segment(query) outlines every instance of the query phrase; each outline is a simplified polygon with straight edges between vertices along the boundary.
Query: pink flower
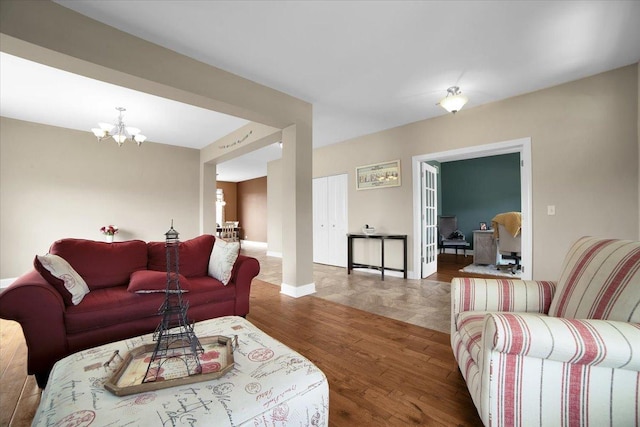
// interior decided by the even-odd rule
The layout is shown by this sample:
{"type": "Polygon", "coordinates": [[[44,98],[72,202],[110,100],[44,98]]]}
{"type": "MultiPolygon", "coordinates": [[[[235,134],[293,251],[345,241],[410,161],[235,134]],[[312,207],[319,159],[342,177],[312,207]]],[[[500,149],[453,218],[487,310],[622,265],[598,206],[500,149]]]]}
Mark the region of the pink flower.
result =
{"type": "Polygon", "coordinates": [[[104,226],[100,228],[100,232],[103,234],[108,235],[114,235],[118,233],[118,227],[114,225],[107,225],[109,226],[104,226]]]}

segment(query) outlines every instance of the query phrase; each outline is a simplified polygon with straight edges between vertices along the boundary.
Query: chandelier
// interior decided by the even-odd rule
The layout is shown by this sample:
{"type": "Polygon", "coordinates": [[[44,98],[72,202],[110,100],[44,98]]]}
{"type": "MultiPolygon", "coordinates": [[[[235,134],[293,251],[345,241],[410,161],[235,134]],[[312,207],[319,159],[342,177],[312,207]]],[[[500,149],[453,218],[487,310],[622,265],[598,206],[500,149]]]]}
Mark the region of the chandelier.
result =
{"type": "Polygon", "coordinates": [[[446,97],[441,100],[438,104],[446,110],[454,114],[458,111],[468,102],[468,98],[460,92],[460,88],[457,86],[452,86],[447,89],[447,93],[446,97]]]}
{"type": "Polygon", "coordinates": [[[108,123],[98,123],[99,128],[93,128],[91,129],[95,136],[101,141],[112,137],[118,144],[120,147],[128,139],[135,141],[139,147],[147,138],[146,136],[142,135],[140,129],[132,127],[126,127],[122,119],[123,113],[126,109],[122,107],[115,107],[119,112],[116,125],[108,123]]]}

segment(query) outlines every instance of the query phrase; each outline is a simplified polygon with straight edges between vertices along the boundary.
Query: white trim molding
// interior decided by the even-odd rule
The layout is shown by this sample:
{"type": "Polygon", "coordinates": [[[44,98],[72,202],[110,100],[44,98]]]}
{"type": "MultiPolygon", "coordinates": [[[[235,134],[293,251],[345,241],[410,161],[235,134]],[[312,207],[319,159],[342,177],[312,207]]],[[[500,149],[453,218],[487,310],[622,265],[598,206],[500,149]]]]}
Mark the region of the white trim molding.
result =
{"type": "Polygon", "coordinates": [[[302,297],[308,295],[314,294],[316,291],[315,284],[314,282],[309,284],[298,286],[294,286],[283,283],[281,285],[281,292],[282,294],[296,298],[302,297]]]}
{"type": "Polygon", "coordinates": [[[267,256],[273,257],[282,258],[282,252],[268,251],[266,253],[267,256]]]}
{"type": "Polygon", "coordinates": [[[443,162],[471,159],[513,153],[520,153],[521,161],[521,201],[522,223],[522,264],[524,268],[521,279],[531,280],[533,271],[532,212],[532,175],[531,152],[531,137],[526,137],[513,140],[463,148],[449,151],[413,156],[412,161],[413,187],[413,223],[414,227],[413,236],[413,262],[416,279],[420,278],[421,254],[421,226],[420,163],[433,160],[443,162]]]}
{"type": "MultiPolygon", "coordinates": [[[[374,275],[381,276],[382,274],[380,270],[368,268],[353,268],[353,271],[356,271],[374,275]]],[[[404,278],[404,274],[401,272],[385,269],[385,277],[391,277],[404,278]]],[[[412,271],[407,273],[407,278],[410,279],[412,275],[412,271]]]]}
{"type": "Polygon", "coordinates": [[[268,245],[267,246],[267,242],[263,242],[246,240],[241,240],[241,244],[245,245],[250,246],[253,248],[267,249],[268,245]]]}

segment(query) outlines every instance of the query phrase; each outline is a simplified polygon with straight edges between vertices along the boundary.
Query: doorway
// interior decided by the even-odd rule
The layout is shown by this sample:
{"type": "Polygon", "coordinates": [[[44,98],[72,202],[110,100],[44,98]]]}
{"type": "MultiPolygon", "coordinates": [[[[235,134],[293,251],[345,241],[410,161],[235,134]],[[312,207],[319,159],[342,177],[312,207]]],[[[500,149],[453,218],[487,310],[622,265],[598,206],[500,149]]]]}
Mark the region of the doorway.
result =
{"type": "Polygon", "coordinates": [[[425,227],[432,227],[430,216],[424,216],[423,199],[422,195],[424,191],[422,174],[423,164],[429,161],[446,162],[450,161],[465,160],[483,157],[514,153],[520,153],[520,159],[522,230],[522,259],[523,269],[521,278],[526,280],[531,279],[533,270],[532,257],[531,180],[531,142],[530,137],[514,140],[436,153],[414,156],[412,160],[413,178],[413,197],[414,201],[413,216],[414,223],[413,244],[413,260],[414,270],[412,274],[413,278],[420,279],[423,275],[423,268],[428,268],[424,272],[432,271],[434,265],[423,267],[424,261],[423,248],[433,242],[423,242],[423,231],[425,227]]]}

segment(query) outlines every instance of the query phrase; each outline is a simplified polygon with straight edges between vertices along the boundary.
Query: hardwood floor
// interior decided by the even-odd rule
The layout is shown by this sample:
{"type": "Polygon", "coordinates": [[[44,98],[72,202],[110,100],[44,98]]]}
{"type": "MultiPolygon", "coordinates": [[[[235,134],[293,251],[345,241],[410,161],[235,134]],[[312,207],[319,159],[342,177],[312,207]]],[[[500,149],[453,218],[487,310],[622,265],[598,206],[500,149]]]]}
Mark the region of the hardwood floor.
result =
{"type": "MultiPolygon", "coordinates": [[[[420,327],[314,297],[292,298],[280,294],[277,286],[255,279],[251,294],[251,312],[247,318],[264,331],[310,359],[326,374],[330,387],[330,426],[368,425],[373,426],[391,426],[422,425],[429,426],[482,425],[452,354],[448,334],[420,327]]],[[[0,426],[29,426],[40,399],[40,392],[33,377],[26,375],[26,347],[21,329],[17,323],[0,319],[0,426]]],[[[430,280],[449,281],[451,277],[460,276],[459,269],[470,262],[472,258],[447,254],[440,257],[439,272],[430,280]]]]}
{"type": "Polygon", "coordinates": [[[16,322],[0,319],[0,426],[30,426],[40,399],[40,391],[33,376],[26,375],[27,351],[25,340],[20,325],[16,322]]]}
{"type": "Polygon", "coordinates": [[[463,268],[473,263],[473,256],[469,255],[465,256],[452,254],[438,254],[438,271],[426,279],[450,283],[454,277],[464,277],[487,278],[503,278],[505,277],[497,276],[465,273],[460,271],[463,268]]]}
{"type": "Polygon", "coordinates": [[[330,426],[350,426],[463,425],[467,426],[482,425],[452,354],[449,335],[373,314],[318,298],[310,297],[296,299],[280,295],[278,287],[258,281],[252,289],[250,321],[267,333],[304,355],[317,365],[327,376],[330,388],[330,426]]]}

